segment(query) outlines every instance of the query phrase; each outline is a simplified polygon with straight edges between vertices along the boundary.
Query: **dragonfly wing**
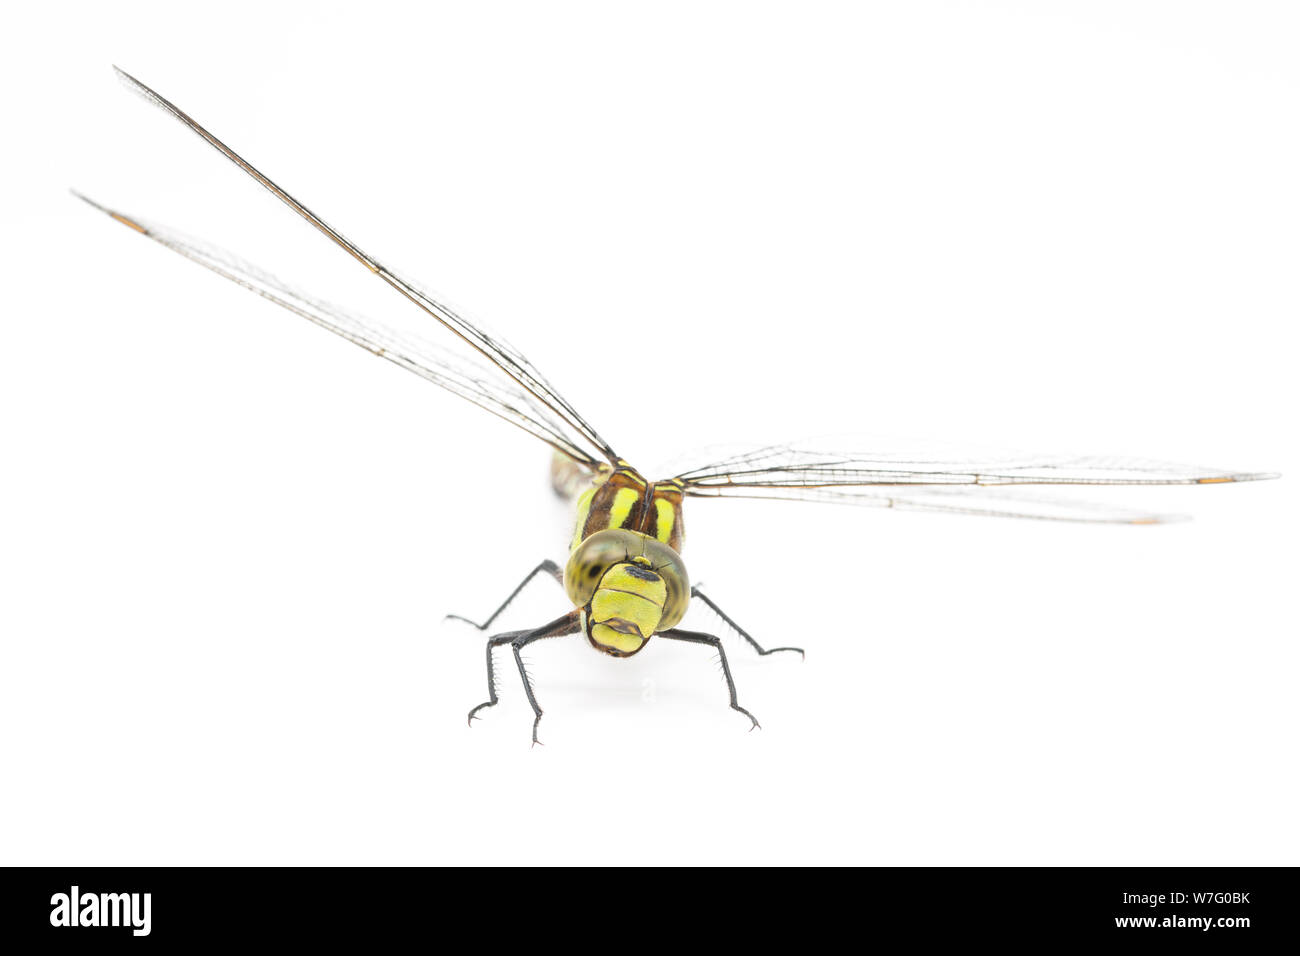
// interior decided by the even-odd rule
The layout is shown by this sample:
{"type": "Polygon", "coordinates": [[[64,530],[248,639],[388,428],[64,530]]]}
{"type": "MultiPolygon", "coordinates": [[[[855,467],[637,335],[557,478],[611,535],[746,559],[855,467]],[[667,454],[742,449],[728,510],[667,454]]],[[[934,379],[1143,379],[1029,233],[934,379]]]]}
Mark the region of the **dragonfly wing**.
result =
{"type": "Polygon", "coordinates": [[[686,468],[677,475],[687,494],[699,497],[749,497],[825,501],[905,509],[1107,523],[1156,523],[1173,517],[1044,494],[1040,491],[1009,487],[1025,485],[1158,485],[1223,483],[1276,477],[1266,473],[1235,471],[1120,457],[994,453],[948,445],[893,443],[869,451],[831,452],[816,444],[768,445],[737,449],[710,463],[686,468]]]}
{"type": "Polygon", "coordinates": [[[399,276],[322,219],[174,104],[135,78],[115,67],[117,74],[129,88],[183,124],[398,292],[478,352],[527,394],[548,407],[554,416],[564,421],[567,429],[582,436],[584,443],[599,450],[600,458],[615,464],[619,458],[600,435],[520,352],[457,314],[414,283],[399,276]]]}
{"type": "Polygon", "coordinates": [[[1126,524],[1156,524],[1185,520],[1185,516],[1115,506],[1099,502],[1045,494],[1029,489],[1008,490],[988,487],[902,486],[872,486],[833,488],[788,488],[776,487],[742,488],[738,486],[718,489],[688,488],[686,493],[695,497],[717,497],[809,501],[903,510],[996,517],[1008,517],[1081,523],[1126,524]]]}
{"type": "Polygon", "coordinates": [[[81,195],[83,200],[118,221],[179,254],[387,360],[405,368],[530,433],[574,461],[588,468],[601,461],[584,436],[578,433],[544,401],[500,373],[497,367],[444,347],[415,334],[394,328],[315,298],[281,281],[270,273],[229,252],[161,226],[109,209],[81,195]]]}

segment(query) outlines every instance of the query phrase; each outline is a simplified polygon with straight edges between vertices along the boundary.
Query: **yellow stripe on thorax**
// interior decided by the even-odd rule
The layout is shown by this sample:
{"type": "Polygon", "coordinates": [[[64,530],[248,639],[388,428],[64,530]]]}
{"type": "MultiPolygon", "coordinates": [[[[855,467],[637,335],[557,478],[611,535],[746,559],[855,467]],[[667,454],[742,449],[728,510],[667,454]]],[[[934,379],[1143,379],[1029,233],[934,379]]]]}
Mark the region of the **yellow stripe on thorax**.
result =
{"type": "Polygon", "coordinates": [[[642,492],[633,488],[621,488],[616,491],[610,511],[609,528],[622,528],[629,517],[633,508],[641,500],[642,492]]]}
{"type": "Polygon", "coordinates": [[[672,532],[675,519],[676,509],[672,502],[656,497],[654,503],[657,518],[656,525],[656,538],[660,541],[665,543],[669,541],[672,532]]]}
{"type": "Polygon", "coordinates": [[[577,517],[574,535],[570,550],[574,549],[581,543],[585,526],[587,522],[593,499],[597,487],[593,486],[582,493],[579,497],[577,503],[577,517]]]}

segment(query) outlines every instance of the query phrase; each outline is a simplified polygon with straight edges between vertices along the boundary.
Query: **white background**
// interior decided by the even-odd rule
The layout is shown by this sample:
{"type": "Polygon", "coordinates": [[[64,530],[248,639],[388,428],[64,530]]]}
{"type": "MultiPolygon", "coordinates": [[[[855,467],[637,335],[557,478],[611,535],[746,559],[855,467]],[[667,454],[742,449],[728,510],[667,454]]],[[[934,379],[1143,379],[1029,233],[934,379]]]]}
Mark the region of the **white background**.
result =
{"type": "MultiPolygon", "coordinates": [[[[3,463],[0,862],[35,864],[363,863],[795,863],[1297,864],[1295,374],[1300,241],[1298,24],[1290,4],[1095,3],[951,4],[415,4],[25,5],[6,22],[4,193],[3,463]],[[763,641],[807,646],[806,664],[729,649],[742,699],[765,727],[746,734],[706,649],[658,642],[626,663],[599,657],[578,639],[535,645],[530,656],[546,715],[536,750],[515,673],[502,667],[503,702],[470,731],[464,713],[485,696],[482,637],[440,616],[485,613],[542,557],[562,558],[571,516],[548,491],[546,448],[478,411],[149,244],[69,197],[67,187],[228,246],[325,296],[392,317],[405,305],[192,136],[114,82],[114,61],[173,99],[382,260],[416,277],[523,348],[626,456],[639,464],[710,442],[858,432],[1142,456],[1290,473],[1281,483],[1123,492],[1111,500],[1195,513],[1195,522],[1157,528],[1085,527],[757,502],[693,502],[686,513],[690,572],[763,641]]],[[[567,609],[559,589],[540,583],[508,625],[540,624],[567,609]]],[[[717,630],[717,619],[693,610],[687,625],[717,630]]]]}

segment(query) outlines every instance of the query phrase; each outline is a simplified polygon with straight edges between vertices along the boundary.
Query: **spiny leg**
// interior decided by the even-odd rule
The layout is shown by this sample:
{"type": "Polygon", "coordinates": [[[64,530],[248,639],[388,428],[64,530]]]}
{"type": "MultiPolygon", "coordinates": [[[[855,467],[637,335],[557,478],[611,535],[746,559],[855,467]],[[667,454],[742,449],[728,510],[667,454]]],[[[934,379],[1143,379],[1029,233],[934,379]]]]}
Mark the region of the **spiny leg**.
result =
{"type": "Polygon", "coordinates": [[[522,678],[526,695],[535,715],[532,734],[533,744],[539,743],[537,732],[542,712],[534,694],[520,654],[521,649],[534,641],[545,638],[563,636],[576,633],[581,629],[581,609],[576,609],[537,629],[509,632],[490,638],[487,644],[487,663],[489,690],[489,700],[473,708],[468,716],[471,722],[478,710],[497,704],[498,700],[495,684],[492,655],[495,648],[506,643],[510,643],[522,678]]]}
{"type": "Polygon", "coordinates": [[[482,631],[487,630],[495,619],[504,611],[531,581],[535,576],[542,572],[548,573],[563,586],[563,572],[559,565],[553,561],[548,559],[543,561],[529,573],[504,601],[489,617],[484,623],[478,624],[463,616],[449,613],[444,620],[453,619],[468,623],[482,631]]]}
{"type": "Polygon", "coordinates": [[[798,647],[777,647],[769,649],[765,649],[749,634],[737,624],[697,587],[692,587],[692,596],[700,600],[713,611],[761,655],[765,656],[773,653],[785,651],[798,652],[804,658],[805,654],[803,649],[798,647]]]}
{"type": "Polygon", "coordinates": [[[482,703],[472,708],[468,715],[467,722],[471,727],[478,711],[484,708],[496,705],[498,701],[494,672],[493,652],[496,647],[529,633],[527,630],[520,630],[495,636],[489,639],[486,646],[486,663],[489,694],[489,700],[482,703]]]}
{"type": "Polygon", "coordinates": [[[657,637],[712,646],[717,650],[730,696],[730,707],[746,716],[752,721],[751,731],[761,726],[756,718],[747,710],[738,704],[736,689],[729,667],[725,651],[719,637],[699,632],[688,631],[674,628],[657,634],[657,637]]]}
{"type": "Polygon", "coordinates": [[[539,745],[538,730],[543,713],[532,689],[532,683],[521,656],[521,649],[526,646],[534,640],[550,635],[532,635],[512,641],[512,649],[527,699],[535,714],[532,730],[532,745],[539,745]]]}

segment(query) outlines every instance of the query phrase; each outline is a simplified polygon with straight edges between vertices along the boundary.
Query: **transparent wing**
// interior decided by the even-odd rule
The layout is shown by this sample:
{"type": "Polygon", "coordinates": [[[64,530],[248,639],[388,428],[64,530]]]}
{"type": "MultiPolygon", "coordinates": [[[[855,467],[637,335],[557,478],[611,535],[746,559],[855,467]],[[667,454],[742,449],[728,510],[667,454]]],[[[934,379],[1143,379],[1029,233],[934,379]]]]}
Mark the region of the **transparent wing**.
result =
{"type": "MultiPolygon", "coordinates": [[[[582,437],[584,444],[597,449],[604,460],[616,463],[619,457],[597,432],[520,352],[464,319],[413,283],[397,275],[336,230],[172,103],[130,75],[115,67],[117,74],[129,88],[182,123],[389,285],[477,351],[525,393],[548,408],[551,416],[564,422],[567,430],[582,437]]],[[[135,221],[122,218],[130,226],[135,221]]]]}
{"type": "Polygon", "coordinates": [[[1234,471],[1121,457],[992,453],[946,445],[897,443],[870,451],[830,452],[817,445],[796,444],[757,446],[735,450],[711,463],[687,467],[677,475],[688,495],[699,497],[745,497],[822,501],[916,510],[1104,523],[1157,523],[1174,517],[1045,494],[1038,490],[1009,488],[1020,485],[1159,485],[1224,483],[1277,477],[1271,474],[1234,471]]]}
{"type": "Polygon", "coordinates": [[[600,461],[585,447],[590,444],[545,402],[501,373],[498,367],[455,352],[412,333],[401,331],[312,297],[284,283],[271,274],[229,252],[155,224],[117,212],[76,194],[90,205],[158,243],[367,350],[430,381],[528,432],[588,469],[600,461]]]}
{"type": "Polygon", "coordinates": [[[1007,517],[1087,523],[1122,524],[1154,524],[1185,520],[1185,516],[1118,507],[1102,503],[1043,494],[1028,490],[1013,492],[986,487],[970,488],[931,486],[913,488],[876,486],[869,488],[764,488],[688,489],[686,493],[698,497],[760,498],[765,499],[810,501],[905,510],[996,517],[1007,517]]]}

